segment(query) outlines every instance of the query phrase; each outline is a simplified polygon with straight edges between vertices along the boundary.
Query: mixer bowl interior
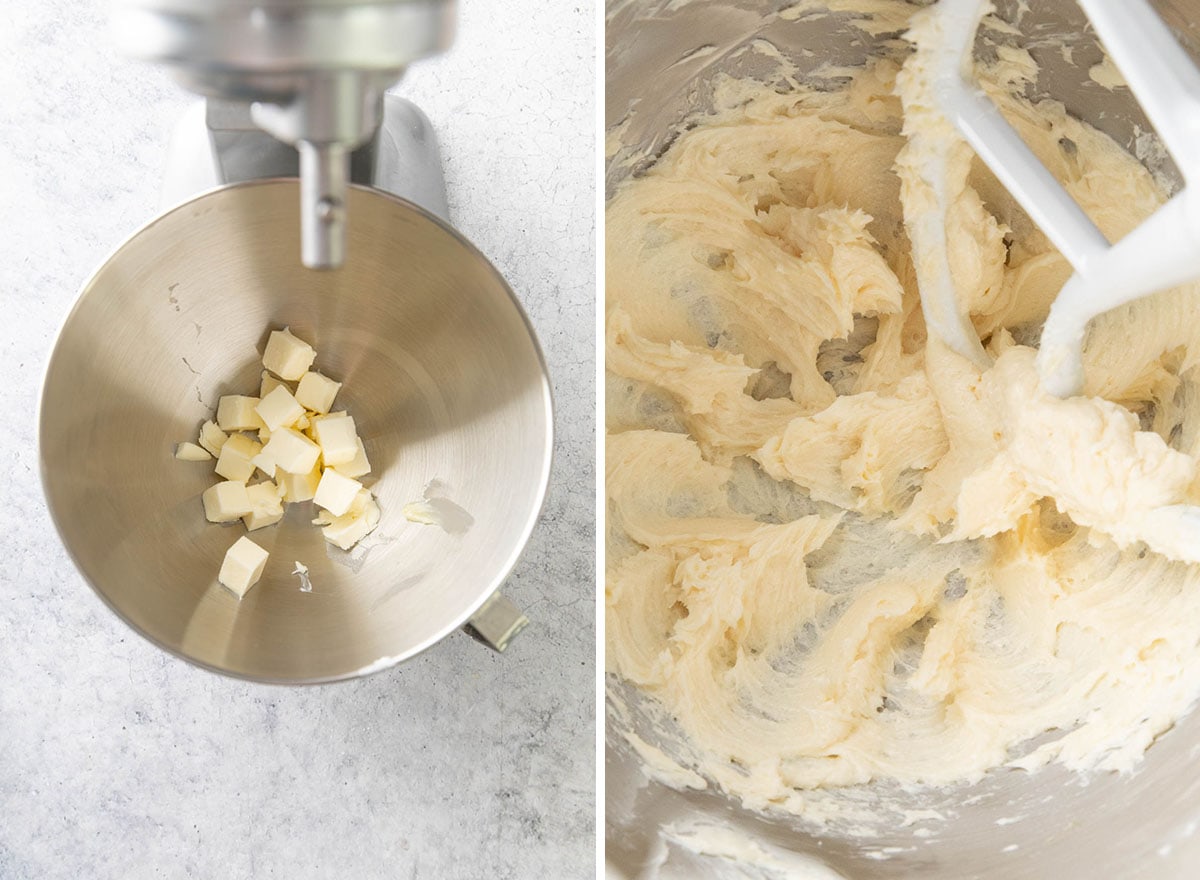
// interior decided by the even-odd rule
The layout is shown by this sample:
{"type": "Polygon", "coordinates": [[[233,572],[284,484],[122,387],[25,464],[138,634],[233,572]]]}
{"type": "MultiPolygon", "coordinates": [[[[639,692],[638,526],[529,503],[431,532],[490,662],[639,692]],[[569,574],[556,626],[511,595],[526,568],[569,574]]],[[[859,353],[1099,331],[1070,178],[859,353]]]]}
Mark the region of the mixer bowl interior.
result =
{"type": "Polygon", "coordinates": [[[88,282],[61,330],[45,377],[39,419],[41,466],[49,508],[67,548],[99,595],[137,630],[166,649],[213,670],[261,680],[297,683],[344,678],[409,658],[463,624],[509,573],[530,534],[545,495],[551,452],[551,406],[544,362],[530,324],[505,281],[478,251],[447,226],[409,203],[373,190],[352,189],[348,206],[348,258],[342,269],[323,273],[302,268],[299,255],[298,186],[293,179],[240,184],[204,194],[158,218],[123,244],[88,282]],[[315,368],[344,383],[334,407],[354,416],[373,470],[364,480],[383,510],[379,528],[348,553],[324,542],[311,502],[289,505],[284,521],[250,536],[272,554],[262,581],[240,601],[215,580],[224,552],[245,530],[241,523],[214,525],[205,520],[199,495],[216,480],[211,464],[175,461],[174,444],[193,439],[222,394],[256,394],[268,332],[287,326],[317,349],[315,368]],[[401,508],[428,495],[446,514],[443,526],[408,523],[401,508]],[[314,590],[303,593],[292,570],[297,560],[308,566],[314,590]]]}
{"type": "MultiPolygon", "coordinates": [[[[1200,779],[1186,771],[1200,754],[1200,719],[1194,711],[1152,745],[1135,774],[1081,777],[1053,766],[1032,774],[1007,768],[991,772],[980,783],[909,793],[864,786],[848,794],[870,812],[881,796],[910,817],[867,831],[825,826],[802,817],[750,812],[716,790],[697,791],[646,781],[644,757],[631,743],[673,754],[681,736],[627,684],[613,676],[607,686],[613,709],[607,714],[606,833],[610,877],[759,877],[796,876],[862,878],[1005,878],[1179,878],[1195,876],[1200,857],[1200,779]]],[[[817,89],[840,88],[845,80],[827,78],[827,67],[858,66],[877,54],[906,52],[895,30],[859,26],[854,4],[785,4],[746,0],[696,2],[609,2],[606,25],[606,124],[610,140],[605,182],[610,196],[624,180],[650,169],[676,138],[714,108],[715,85],[724,74],[784,89],[777,52],[786,59],[791,75],[817,89]]],[[[1000,15],[1015,23],[1013,41],[1028,48],[1040,65],[1040,76],[1028,98],[1051,97],[1140,157],[1169,187],[1179,179],[1162,152],[1142,151],[1150,127],[1128,89],[1105,90],[1088,76],[1104,55],[1076,2],[997,3],[1000,15]]],[[[1194,49],[1194,22],[1200,21],[1200,3],[1160,0],[1156,8],[1182,36],[1186,48],[1194,49]]]]}

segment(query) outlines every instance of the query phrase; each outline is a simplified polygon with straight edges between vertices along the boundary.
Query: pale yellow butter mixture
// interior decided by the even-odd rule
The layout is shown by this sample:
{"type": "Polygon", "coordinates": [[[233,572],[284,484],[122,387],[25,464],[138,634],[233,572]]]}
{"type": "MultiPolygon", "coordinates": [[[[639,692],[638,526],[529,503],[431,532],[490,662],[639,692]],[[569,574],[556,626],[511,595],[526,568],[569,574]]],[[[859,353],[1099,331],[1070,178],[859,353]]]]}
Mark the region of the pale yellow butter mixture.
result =
{"type": "MultiPolygon", "coordinates": [[[[844,92],[780,94],[764,89],[752,102],[686,132],[649,172],[619,188],[607,211],[608,524],[607,669],[654,697],[687,737],[688,769],[752,806],[801,810],[806,790],[888,780],[914,785],[969,781],[1000,765],[1130,769],[1152,741],[1191,706],[1200,681],[1200,552],[1159,525],[1156,507],[1196,502],[1200,422],[1200,292],[1190,288],[1157,295],[1097,320],[1087,339],[1087,395],[1062,401],[1041,392],[1033,362],[1038,328],[1070,268],[963,144],[951,144],[944,183],[953,200],[947,218],[930,225],[936,206],[923,152],[955,134],[930,122],[920,61],[884,62],[862,72],[844,92]],[[954,287],[992,363],[983,371],[928,337],[917,291],[932,234],[944,235],[954,287]]],[[[1052,103],[1030,106],[1009,97],[1001,78],[991,91],[1027,142],[1111,239],[1120,237],[1166,198],[1138,161],[1052,103]]],[[[1010,50],[1007,63],[1033,63],[1010,50]]]]}

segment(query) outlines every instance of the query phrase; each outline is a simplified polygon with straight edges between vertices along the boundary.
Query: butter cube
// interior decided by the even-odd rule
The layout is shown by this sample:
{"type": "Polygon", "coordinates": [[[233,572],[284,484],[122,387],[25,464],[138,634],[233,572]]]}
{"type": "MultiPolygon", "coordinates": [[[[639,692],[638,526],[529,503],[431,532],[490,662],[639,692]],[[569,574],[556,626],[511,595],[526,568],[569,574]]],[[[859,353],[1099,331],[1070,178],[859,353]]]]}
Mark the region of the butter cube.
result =
{"type": "Polygon", "coordinates": [[[205,422],[201,429],[198,441],[200,446],[207,450],[214,457],[218,456],[222,447],[228,439],[228,435],[218,427],[214,421],[209,420],[205,422]]]}
{"type": "Polygon", "coordinates": [[[222,448],[215,469],[216,473],[226,479],[244,482],[252,476],[255,468],[254,459],[261,453],[263,448],[260,444],[241,434],[231,435],[222,448]]]}
{"type": "Polygon", "coordinates": [[[296,503],[312,500],[315,495],[321,476],[320,467],[315,467],[308,474],[290,474],[280,469],[277,473],[277,478],[280,486],[283,491],[283,499],[288,503],[296,503]]]}
{"type": "Polygon", "coordinates": [[[291,474],[307,474],[314,468],[321,453],[321,448],[311,440],[292,428],[284,427],[272,433],[269,441],[263,451],[275,462],[277,468],[291,474]]]}
{"type": "Polygon", "coordinates": [[[193,461],[206,461],[212,459],[212,455],[199,445],[189,442],[182,442],[177,445],[175,453],[176,460],[193,461]]]}
{"type": "Polygon", "coordinates": [[[374,500],[372,493],[364,487],[358,494],[347,512],[348,515],[357,516],[362,514],[374,500]]]}
{"type": "Polygon", "coordinates": [[[302,431],[308,436],[315,441],[315,433],[316,425],[322,420],[347,416],[347,412],[343,411],[326,414],[312,414],[309,418],[309,426],[304,429],[297,428],[302,431]]]}
{"type": "Polygon", "coordinates": [[[370,467],[361,438],[356,436],[357,452],[354,458],[348,462],[334,466],[335,471],[346,477],[356,478],[370,473],[370,467]]]}
{"type": "Polygon", "coordinates": [[[256,430],[265,426],[255,409],[261,398],[236,395],[228,395],[220,398],[218,403],[217,422],[220,428],[227,432],[246,430],[256,430]]]}
{"type": "Polygon", "coordinates": [[[324,508],[337,517],[346,514],[363,486],[356,480],[343,476],[331,468],[326,468],[322,475],[313,500],[317,506],[324,508]]]}
{"type": "MultiPolygon", "coordinates": [[[[368,503],[372,501],[373,497],[369,489],[361,488],[342,517],[356,517],[360,515],[366,510],[368,503]]],[[[311,521],[315,525],[329,525],[339,518],[327,510],[320,510],[316,518],[311,521]]]]}
{"type": "Polygon", "coordinates": [[[227,550],[217,579],[241,599],[260,579],[270,554],[247,537],[242,536],[227,550]]]}
{"type": "Polygon", "coordinates": [[[277,387],[288,387],[283,381],[277,378],[266,370],[261,371],[260,388],[260,399],[267,397],[269,393],[277,387]]]}
{"type": "Polygon", "coordinates": [[[356,513],[351,512],[336,518],[321,530],[326,540],[344,550],[349,550],[376,527],[380,520],[380,509],[368,492],[364,507],[356,513]]]}
{"type": "Polygon", "coordinates": [[[244,523],[247,529],[251,531],[280,522],[283,516],[283,506],[275,483],[268,481],[247,487],[247,494],[253,507],[251,512],[242,517],[244,523]]]}
{"type": "MultiPolygon", "coordinates": [[[[361,516],[363,511],[367,509],[367,505],[373,497],[370,489],[360,489],[358,495],[354,495],[354,501],[350,502],[350,506],[342,516],[361,516]]],[[[328,512],[330,510],[322,510],[317,515],[317,519],[312,521],[314,526],[327,526],[338,517],[328,512]]]]}
{"type": "Polygon", "coordinates": [[[289,327],[281,331],[273,331],[270,335],[263,356],[263,366],[284,380],[299,380],[310,367],[315,358],[315,350],[307,343],[291,334],[289,327]]]}
{"type": "Polygon", "coordinates": [[[305,414],[298,418],[292,427],[299,431],[303,432],[310,427],[311,423],[309,417],[305,414]]]}
{"type": "Polygon", "coordinates": [[[287,388],[281,385],[272,390],[266,397],[262,398],[256,407],[256,411],[269,430],[274,431],[281,427],[292,426],[297,420],[305,415],[305,410],[287,388]]]}
{"type": "Polygon", "coordinates": [[[306,409],[324,414],[329,412],[341,385],[319,373],[308,371],[300,378],[295,397],[306,409]]]}
{"type": "Polygon", "coordinates": [[[326,467],[350,463],[356,456],[358,451],[356,427],[353,418],[347,415],[328,416],[314,420],[314,438],[321,448],[326,467]]]}
{"type": "Polygon", "coordinates": [[[258,469],[263,472],[266,477],[270,478],[274,478],[276,470],[276,465],[272,458],[264,452],[259,452],[252,460],[252,464],[258,469]]]}
{"type": "Polygon", "coordinates": [[[241,481],[226,481],[210,487],[201,495],[207,521],[217,523],[232,522],[251,512],[253,507],[248,495],[246,486],[241,481]]]}
{"type": "Polygon", "coordinates": [[[269,441],[271,434],[270,429],[263,427],[258,430],[257,435],[258,433],[259,442],[265,445],[269,441]]]}

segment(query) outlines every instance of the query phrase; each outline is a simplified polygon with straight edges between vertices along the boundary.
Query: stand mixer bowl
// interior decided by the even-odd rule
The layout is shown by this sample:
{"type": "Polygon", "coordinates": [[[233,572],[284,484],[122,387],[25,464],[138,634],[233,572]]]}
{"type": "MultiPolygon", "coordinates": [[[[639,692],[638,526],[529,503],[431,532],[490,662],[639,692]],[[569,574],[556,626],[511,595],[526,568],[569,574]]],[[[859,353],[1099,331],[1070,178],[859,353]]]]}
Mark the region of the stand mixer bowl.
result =
{"type": "Polygon", "coordinates": [[[47,503],[60,535],[83,575],[115,612],[153,643],[208,669],[255,680],[295,683],[346,679],[390,666],[416,654],[464,624],[496,590],[517,560],[538,517],[548,480],[553,435],[548,375],[534,332],[509,286],[481,254],[452,229],[412,204],[373,189],[350,187],[346,263],[336,272],[314,272],[301,266],[298,181],[281,179],[243,183],[208,192],[155,219],[120,246],[86,284],[58,336],[46,373],[39,415],[40,462],[47,503]],[[311,502],[289,505],[283,522],[251,534],[271,555],[263,579],[240,601],[215,580],[224,552],[245,529],[206,522],[199,496],[214,480],[211,464],[176,461],[173,445],[194,438],[221,395],[257,389],[266,336],[286,325],[318,350],[315,368],[343,382],[336,406],[353,414],[372,466],[368,484],[383,510],[379,528],[349,553],[330,546],[310,520],[317,514],[311,502]],[[455,513],[443,527],[408,523],[401,508],[426,496],[455,513]],[[307,565],[314,591],[301,592],[293,561],[307,565]]]}
{"type": "MultiPolygon", "coordinates": [[[[607,684],[615,705],[607,720],[607,849],[610,877],[737,877],[834,876],[863,880],[921,877],[925,880],[963,880],[967,878],[1191,878],[1200,862],[1200,779],[1186,771],[1200,754],[1200,718],[1193,712],[1150,747],[1140,768],[1131,775],[1102,774],[1085,780],[1053,766],[1032,774],[1015,770],[995,770],[979,783],[920,793],[903,803],[901,793],[888,791],[889,800],[907,809],[940,811],[947,821],[918,821],[854,837],[795,817],[752,813],[718,792],[678,790],[645,779],[642,759],[627,743],[625,733],[670,752],[658,714],[639,709],[640,697],[614,677],[607,684]],[[720,829],[720,834],[675,831],[686,826],[720,829]]],[[[608,3],[606,38],[606,123],[610,144],[606,180],[609,195],[625,179],[649,167],[696,118],[713,108],[714,85],[721,73],[777,84],[778,63],[771,53],[749,50],[758,41],[767,41],[795,66],[796,76],[819,78],[821,65],[860,65],[876,54],[896,51],[895,35],[855,27],[851,4],[838,3],[835,14],[819,14],[819,3],[805,4],[798,15],[779,15],[795,5],[738,0],[705,3],[635,0],[608,3]]],[[[1065,0],[1026,5],[1017,42],[1027,47],[1042,67],[1030,99],[1048,95],[1140,157],[1165,181],[1178,180],[1168,158],[1158,160],[1146,133],[1152,129],[1126,89],[1107,90],[1089,78],[1089,69],[1103,59],[1102,51],[1076,4],[1065,0]]],[[[1176,0],[1155,5],[1191,51],[1200,3],[1176,0]]],[[[996,3],[1002,16],[1014,21],[1014,3],[996,3]]],[[[871,805],[875,792],[868,786],[855,793],[871,805]]]]}

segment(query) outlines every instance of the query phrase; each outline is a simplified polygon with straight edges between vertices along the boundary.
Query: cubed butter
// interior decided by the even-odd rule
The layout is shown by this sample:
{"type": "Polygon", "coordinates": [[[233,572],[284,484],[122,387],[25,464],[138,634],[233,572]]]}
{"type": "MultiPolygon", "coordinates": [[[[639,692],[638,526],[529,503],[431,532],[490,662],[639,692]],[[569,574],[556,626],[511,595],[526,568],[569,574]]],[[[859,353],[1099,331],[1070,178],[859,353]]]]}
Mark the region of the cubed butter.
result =
{"type": "Polygon", "coordinates": [[[217,423],[222,430],[228,432],[244,430],[257,430],[265,426],[255,408],[260,403],[260,398],[237,395],[227,395],[220,398],[218,403],[217,418],[217,423]]]}
{"type": "Polygon", "coordinates": [[[175,458],[179,460],[190,461],[207,461],[212,459],[212,455],[202,447],[196,444],[184,441],[178,444],[175,453],[175,458]]]}
{"type": "Polygon", "coordinates": [[[320,446],[294,429],[285,427],[273,432],[264,450],[275,463],[277,468],[291,474],[307,474],[314,468],[321,453],[320,446]]]}
{"type": "Polygon", "coordinates": [[[276,375],[286,380],[298,380],[304,375],[315,359],[315,350],[307,343],[291,334],[289,327],[281,331],[273,331],[270,335],[263,356],[263,365],[276,375]]]}
{"type": "Polygon", "coordinates": [[[380,520],[380,510],[376,502],[368,495],[364,508],[356,513],[349,513],[336,518],[321,530],[326,540],[344,550],[349,550],[376,527],[380,520]]]}
{"type": "Polygon", "coordinates": [[[319,413],[314,413],[308,417],[308,426],[301,430],[316,443],[317,439],[317,423],[326,419],[336,419],[346,415],[344,408],[342,412],[334,413],[326,413],[323,415],[319,413]]]}
{"type": "Polygon", "coordinates": [[[283,499],[288,503],[296,503],[312,500],[314,496],[321,477],[320,467],[314,467],[311,471],[305,474],[290,474],[280,469],[277,473],[277,478],[283,491],[283,499]]]}
{"type": "Polygon", "coordinates": [[[351,461],[333,466],[336,471],[346,477],[357,478],[370,473],[370,467],[361,438],[356,437],[357,453],[351,461]]]}
{"type": "Polygon", "coordinates": [[[348,412],[342,411],[326,414],[313,414],[309,416],[309,424],[307,428],[301,430],[315,442],[315,431],[317,423],[326,419],[342,417],[346,416],[348,412]]]}
{"type": "Polygon", "coordinates": [[[287,388],[281,385],[274,389],[256,405],[256,411],[268,429],[274,431],[280,428],[294,425],[297,420],[305,415],[305,410],[287,388]]]}
{"type": "Polygon", "coordinates": [[[203,424],[198,440],[200,446],[207,450],[212,456],[217,457],[229,436],[213,421],[209,420],[203,424]]]}
{"type": "Polygon", "coordinates": [[[252,476],[255,468],[254,460],[263,450],[263,446],[241,433],[230,436],[222,448],[215,469],[216,473],[226,479],[244,482],[252,476]]]}
{"type": "MultiPolygon", "coordinates": [[[[342,384],[312,370],[316,351],[287,328],[271,332],[264,351],[258,396],[226,395],[219,399],[215,419],[204,423],[197,443],[181,442],[174,451],[178,459],[198,461],[216,459],[215,470],[225,480],[202,493],[206,519],[222,523],[241,519],[251,532],[277,523],[284,517],[284,504],[313,500],[320,511],[313,524],[321,526],[325,540],[347,551],[380,523],[380,508],[371,493],[357,480],[372,470],[353,418],[343,411],[330,413],[342,384]],[[250,486],[245,485],[258,469],[267,480],[250,486]]],[[[261,578],[269,554],[250,540],[243,537],[228,549],[219,574],[219,581],[241,598],[261,578]]]]}
{"type": "Polygon", "coordinates": [[[324,414],[328,413],[340,388],[341,384],[319,373],[308,371],[300,378],[295,397],[306,409],[324,414]]]}
{"type": "Polygon", "coordinates": [[[276,466],[272,458],[264,452],[259,452],[252,460],[252,464],[258,469],[263,472],[266,477],[271,478],[275,478],[276,466]]]}
{"type": "Polygon", "coordinates": [[[241,599],[260,579],[269,556],[268,552],[256,544],[246,536],[242,536],[227,550],[217,579],[241,599]]]}
{"type": "Polygon", "coordinates": [[[315,414],[310,417],[310,421],[314,425],[319,422],[324,420],[344,417],[348,416],[348,412],[344,410],[325,414],[315,414]]]}
{"type": "Polygon", "coordinates": [[[248,530],[253,531],[279,522],[283,516],[283,507],[278,492],[278,487],[272,482],[268,481],[247,487],[247,494],[252,505],[252,511],[241,518],[248,530]]]}
{"type": "Polygon", "coordinates": [[[326,468],[322,475],[313,500],[316,505],[325,509],[336,516],[341,516],[347,513],[359,492],[363,487],[358,481],[340,474],[332,468],[326,468]]]}
{"type": "Polygon", "coordinates": [[[283,381],[274,376],[268,370],[263,370],[261,373],[259,398],[266,398],[271,391],[280,386],[288,387],[283,381]]]}
{"type": "MultiPolygon", "coordinates": [[[[368,503],[372,501],[373,497],[369,489],[361,488],[343,516],[354,517],[359,516],[366,508],[368,503]]],[[[327,525],[333,523],[338,517],[326,510],[320,510],[316,518],[311,521],[315,525],[327,525]]]]}
{"type": "Polygon", "coordinates": [[[373,500],[373,496],[369,489],[364,488],[358,493],[347,512],[348,515],[358,516],[366,510],[368,506],[373,500]]]}
{"type": "Polygon", "coordinates": [[[251,512],[253,507],[248,495],[246,486],[241,481],[225,481],[210,487],[202,494],[202,501],[207,521],[219,523],[235,521],[251,512]]]}
{"type": "Polygon", "coordinates": [[[314,438],[321,448],[324,462],[327,467],[350,463],[358,453],[356,427],[353,418],[347,415],[339,416],[328,416],[314,420],[314,438]]]}

